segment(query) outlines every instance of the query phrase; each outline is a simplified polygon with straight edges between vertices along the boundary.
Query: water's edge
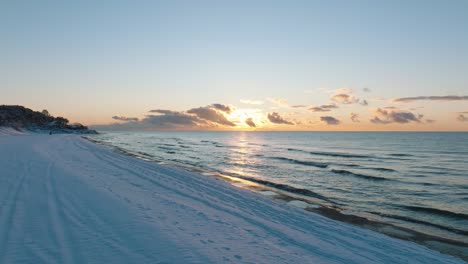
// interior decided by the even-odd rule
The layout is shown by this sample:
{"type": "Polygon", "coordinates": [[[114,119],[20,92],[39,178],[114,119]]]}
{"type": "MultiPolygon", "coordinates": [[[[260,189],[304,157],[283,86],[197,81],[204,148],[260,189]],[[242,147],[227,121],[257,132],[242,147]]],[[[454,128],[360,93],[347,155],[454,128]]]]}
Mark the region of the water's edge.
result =
{"type": "Polygon", "coordinates": [[[156,160],[153,156],[143,152],[133,152],[117,146],[85,136],[81,137],[98,145],[106,146],[116,152],[142,160],[159,164],[159,165],[172,166],[193,172],[208,177],[215,177],[226,181],[238,188],[246,189],[268,197],[274,200],[298,207],[310,212],[316,213],[331,219],[372,230],[392,237],[408,241],[414,242],[440,252],[461,258],[468,262],[468,243],[422,233],[406,228],[397,226],[387,223],[381,222],[361,216],[346,214],[340,207],[335,204],[324,201],[322,197],[313,198],[313,195],[301,195],[300,192],[290,192],[284,185],[260,181],[240,175],[229,174],[212,171],[186,164],[169,161],[156,160]]]}

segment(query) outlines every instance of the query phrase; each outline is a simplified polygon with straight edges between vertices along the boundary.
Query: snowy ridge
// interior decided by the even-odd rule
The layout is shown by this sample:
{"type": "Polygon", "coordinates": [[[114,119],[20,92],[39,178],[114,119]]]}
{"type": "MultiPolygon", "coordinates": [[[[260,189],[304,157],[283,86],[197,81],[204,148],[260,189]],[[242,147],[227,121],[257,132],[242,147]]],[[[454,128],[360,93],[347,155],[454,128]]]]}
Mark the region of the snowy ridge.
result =
{"type": "Polygon", "coordinates": [[[331,220],[321,216],[279,203],[255,193],[233,187],[223,181],[175,168],[158,165],[118,154],[105,147],[96,145],[75,135],[41,135],[30,134],[19,137],[0,136],[0,263],[236,263],[464,263],[462,260],[430,250],[417,244],[390,238],[384,235],[331,220]]]}
{"type": "Polygon", "coordinates": [[[25,133],[26,132],[19,131],[14,129],[10,127],[4,127],[0,126],[0,136],[13,136],[24,135],[25,133]]]}

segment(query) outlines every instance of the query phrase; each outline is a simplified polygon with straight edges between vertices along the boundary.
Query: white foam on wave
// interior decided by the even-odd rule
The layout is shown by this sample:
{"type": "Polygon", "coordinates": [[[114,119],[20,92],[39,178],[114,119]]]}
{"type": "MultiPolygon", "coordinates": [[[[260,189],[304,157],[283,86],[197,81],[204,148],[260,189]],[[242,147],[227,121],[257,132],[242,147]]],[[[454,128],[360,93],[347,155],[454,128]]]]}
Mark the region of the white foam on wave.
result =
{"type": "Polygon", "coordinates": [[[309,204],[303,201],[297,200],[291,200],[293,201],[289,201],[288,204],[290,205],[304,209],[308,207],[309,205],[309,204]]]}
{"type": "Polygon", "coordinates": [[[260,194],[267,196],[275,196],[279,194],[272,191],[261,191],[260,194]]]}

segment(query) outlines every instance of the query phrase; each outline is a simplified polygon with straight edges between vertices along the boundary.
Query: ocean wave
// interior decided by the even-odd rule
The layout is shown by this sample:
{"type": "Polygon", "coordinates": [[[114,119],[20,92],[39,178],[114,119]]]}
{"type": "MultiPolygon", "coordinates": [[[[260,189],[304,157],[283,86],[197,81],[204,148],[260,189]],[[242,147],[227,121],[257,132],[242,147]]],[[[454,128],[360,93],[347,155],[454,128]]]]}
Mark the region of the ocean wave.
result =
{"type": "Polygon", "coordinates": [[[240,167],[247,168],[262,169],[266,169],[271,168],[271,166],[266,164],[252,163],[243,163],[235,161],[226,161],[226,165],[230,165],[240,167]]]}
{"type": "Polygon", "coordinates": [[[329,164],[317,162],[309,161],[304,161],[293,159],[282,157],[269,157],[273,159],[286,161],[293,164],[297,164],[307,166],[309,166],[321,168],[326,168],[330,165],[329,164]]]}
{"type": "Polygon", "coordinates": [[[448,167],[432,166],[427,165],[424,165],[420,166],[415,166],[412,168],[420,169],[424,169],[431,170],[432,173],[434,171],[446,173],[448,171],[455,173],[462,174],[466,173],[466,170],[462,170],[448,167]]]}
{"type": "Polygon", "coordinates": [[[207,140],[202,140],[199,142],[204,143],[219,144],[219,142],[207,140]]]}
{"type": "Polygon", "coordinates": [[[247,143],[247,145],[260,146],[267,147],[270,145],[264,144],[250,143],[251,142],[247,143]]]}
{"type": "Polygon", "coordinates": [[[273,182],[256,178],[240,175],[236,175],[235,177],[250,181],[256,183],[266,186],[272,187],[277,189],[280,190],[286,191],[290,193],[297,194],[301,195],[316,198],[325,201],[331,202],[328,198],[324,196],[312,191],[308,189],[294,187],[290,185],[278,183],[273,182]]]}
{"type": "Polygon", "coordinates": [[[149,154],[144,152],[138,151],[137,153],[140,155],[148,157],[153,157],[153,156],[149,154]]]}
{"type": "Polygon", "coordinates": [[[315,151],[313,152],[308,152],[309,154],[323,156],[341,157],[346,158],[377,158],[374,156],[365,155],[357,154],[346,153],[330,152],[323,152],[315,151]]]}
{"type": "Polygon", "coordinates": [[[426,207],[416,206],[408,206],[402,205],[404,206],[399,206],[406,209],[417,212],[421,212],[436,215],[463,220],[468,220],[468,215],[466,214],[461,213],[457,213],[450,211],[439,209],[426,207]]]}
{"type": "Polygon", "coordinates": [[[387,180],[391,180],[391,179],[380,177],[373,176],[356,173],[349,171],[345,170],[331,169],[331,170],[333,173],[349,175],[365,179],[372,180],[383,181],[387,180]]]}
{"type": "Polygon", "coordinates": [[[383,217],[391,218],[408,222],[410,222],[425,225],[439,228],[440,229],[467,236],[468,235],[468,231],[458,229],[429,222],[416,219],[410,217],[397,215],[380,213],[378,212],[367,212],[369,213],[379,215],[383,217]]]}
{"type": "Polygon", "coordinates": [[[158,146],[159,149],[166,150],[170,150],[171,151],[175,149],[175,148],[164,146],[158,146]]]}
{"type": "Polygon", "coordinates": [[[334,165],[338,166],[347,167],[355,168],[367,170],[373,170],[385,172],[396,172],[396,170],[388,168],[378,167],[367,167],[357,164],[352,164],[338,163],[336,164],[331,164],[329,165],[334,165]]]}
{"type": "Polygon", "coordinates": [[[361,167],[361,169],[373,170],[387,172],[396,172],[396,170],[387,168],[379,167],[361,167]]]}
{"type": "Polygon", "coordinates": [[[358,154],[347,153],[333,152],[312,151],[308,151],[299,149],[291,148],[287,148],[288,151],[301,152],[319,156],[328,156],[335,157],[354,158],[375,158],[375,156],[364,155],[358,154]]]}
{"type": "Polygon", "coordinates": [[[440,186],[440,184],[427,182],[417,182],[403,181],[399,181],[402,182],[404,184],[418,185],[431,186],[440,186]]]}
{"type": "Polygon", "coordinates": [[[356,164],[343,164],[341,163],[337,165],[341,166],[350,167],[356,168],[360,168],[363,166],[356,164]]]}
{"type": "Polygon", "coordinates": [[[307,153],[308,152],[300,149],[291,148],[287,148],[288,151],[297,152],[303,152],[307,153]]]}
{"type": "Polygon", "coordinates": [[[414,155],[402,153],[392,153],[387,155],[390,155],[388,156],[399,157],[410,157],[414,156],[414,155]]]}
{"type": "MultiPolygon", "coordinates": [[[[422,174],[427,176],[432,174],[433,175],[452,175],[459,176],[457,175],[464,176],[466,175],[466,174],[455,172],[449,170],[443,171],[425,170],[413,170],[415,169],[408,171],[411,173],[415,173],[418,175],[422,174]]],[[[412,176],[414,176],[413,174],[412,176]]]]}

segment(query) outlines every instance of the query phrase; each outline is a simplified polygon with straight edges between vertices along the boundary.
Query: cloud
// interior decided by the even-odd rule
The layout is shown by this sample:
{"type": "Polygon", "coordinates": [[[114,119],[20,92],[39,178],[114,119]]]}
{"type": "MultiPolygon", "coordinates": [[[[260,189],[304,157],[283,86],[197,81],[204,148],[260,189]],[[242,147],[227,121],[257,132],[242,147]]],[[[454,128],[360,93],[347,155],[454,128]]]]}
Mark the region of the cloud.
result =
{"type": "Polygon", "coordinates": [[[180,112],[169,110],[159,109],[156,109],[148,111],[151,113],[167,114],[167,115],[171,114],[175,114],[180,113],[180,112]]]}
{"type": "Polygon", "coordinates": [[[196,128],[209,127],[215,127],[219,125],[233,127],[237,125],[229,120],[223,113],[229,114],[233,111],[232,107],[221,104],[214,104],[203,107],[194,108],[184,112],[160,109],[150,110],[149,112],[159,114],[157,115],[149,115],[141,122],[155,126],[155,128],[163,128],[192,127],[196,128]]]}
{"type": "Polygon", "coordinates": [[[332,110],[328,109],[324,109],[320,107],[311,107],[307,110],[309,110],[313,112],[328,112],[332,110]]]}
{"type": "MultiPolygon", "coordinates": [[[[123,130],[146,129],[154,129],[165,130],[180,129],[184,130],[201,129],[232,128],[236,127],[242,120],[237,116],[229,116],[236,110],[233,106],[215,103],[206,106],[194,108],[184,111],[177,111],[165,109],[156,109],[150,110],[148,115],[141,119],[131,117],[119,116],[114,116],[113,119],[126,122],[117,123],[106,125],[93,126],[105,130],[123,130]]],[[[252,118],[246,118],[245,123],[251,127],[257,127],[260,123],[255,123],[252,118]]],[[[272,116],[273,120],[279,122],[283,120],[285,124],[293,124],[283,119],[277,114],[272,116]]],[[[254,113],[261,112],[261,109],[242,109],[242,113],[254,113]]]]}
{"type": "Polygon", "coordinates": [[[107,125],[96,125],[92,127],[100,130],[128,130],[155,129],[160,130],[183,129],[194,129],[210,127],[210,125],[205,121],[198,118],[198,117],[181,112],[160,109],[157,109],[149,111],[156,114],[151,114],[138,121],[120,123],[116,123],[107,125]]]}
{"type": "Polygon", "coordinates": [[[353,95],[353,90],[348,88],[343,88],[335,91],[333,95],[329,98],[333,101],[340,104],[358,104],[358,103],[364,106],[365,106],[369,105],[367,100],[358,98],[353,95]]]}
{"type": "Polygon", "coordinates": [[[412,122],[416,122],[419,123],[423,117],[423,115],[416,115],[411,112],[396,110],[398,111],[388,111],[380,108],[376,110],[375,115],[370,121],[373,123],[378,124],[382,124],[397,123],[404,124],[412,122]]]}
{"type": "Polygon", "coordinates": [[[304,108],[307,106],[305,105],[294,105],[290,107],[294,108],[304,108]]]}
{"type": "Polygon", "coordinates": [[[410,102],[426,100],[433,101],[466,101],[468,100],[468,96],[458,96],[450,95],[448,96],[423,96],[409,97],[397,98],[392,100],[393,102],[406,103],[410,103],[410,102]]]}
{"type": "Polygon", "coordinates": [[[192,114],[203,120],[209,121],[218,124],[227,126],[231,126],[232,127],[237,125],[230,121],[220,112],[225,112],[223,111],[218,111],[220,107],[214,107],[216,106],[212,105],[210,106],[195,108],[188,110],[187,113],[192,114]]]}
{"type": "Polygon", "coordinates": [[[206,121],[201,119],[196,116],[186,114],[186,113],[168,110],[155,109],[157,110],[151,110],[150,112],[154,113],[158,113],[158,115],[148,115],[139,122],[144,127],[167,129],[176,128],[190,128],[203,126],[208,124],[206,121]]]}
{"type": "Polygon", "coordinates": [[[410,111],[415,111],[420,109],[424,109],[426,107],[422,106],[418,106],[418,107],[409,108],[410,111]]]}
{"type": "Polygon", "coordinates": [[[130,122],[135,122],[139,120],[139,119],[135,117],[131,117],[117,116],[113,116],[112,119],[121,121],[130,122]]]}
{"type": "Polygon", "coordinates": [[[213,108],[226,113],[229,114],[234,110],[229,106],[221,104],[211,104],[212,108],[213,108]]]}
{"type": "Polygon", "coordinates": [[[254,127],[255,129],[256,125],[253,120],[252,118],[247,118],[245,121],[246,124],[250,126],[248,127],[254,127]]]}
{"type": "Polygon", "coordinates": [[[348,94],[340,93],[341,94],[336,94],[331,97],[331,101],[332,100],[338,103],[345,104],[351,104],[358,103],[359,101],[359,99],[358,99],[353,96],[348,94]]]}
{"type": "Polygon", "coordinates": [[[330,109],[334,109],[339,108],[336,104],[326,104],[328,105],[324,105],[313,107],[309,107],[311,108],[307,109],[313,112],[328,112],[332,110],[330,109]]]}
{"type": "Polygon", "coordinates": [[[289,105],[286,99],[280,98],[269,98],[268,100],[278,105],[279,106],[285,107],[289,107],[289,105]]]}
{"type": "Polygon", "coordinates": [[[241,99],[240,102],[245,104],[256,105],[262,105],[264,102],[260,100],[253,100],[245,99],[241,99]]]}
{"type": "Polygon", "coordinates": [[[337,89],[331,92],[334,92],[336,94],[351,94],[353,93],[353,89],[349,88],[341,88],[337,89]]]}
{"type": "Polygon", "coordinates": [[[275,104],[280,107],[293,108],[303,108],[308,107],[305,105],[294,105],[290,106],[287,100],[282,98],[268,98],[269,101],[275,104]]]}
{"type": "Polygon", "coordinates": [[[339,120],[334,117],[330,116],[324,116],[320,117],[320,119],[323,123],[324,122],[328,124],[326,125],[337,125],[341,122],[339,120]]]}
{"type": "Polygon", "coordinates": [[[461,114],[457,116],[457,120],[461,122],[468,122],[468,117],[467,117],[463,114],[461,114]]]}
{"type": "Polygon", "coordinates": [[[436,122],[436,120],[430,119],[426,119],[425,122],[428,123],[432,123],[436,122]]]}
{"type": "Polygon", "coordinates": [[[360,122],[359,117],[359,115],[355,113],[350,113],[350,118],[352,122],[360,122]]]}
{"type": "Polygon", "coordinates": [[[366,87],[365,86],[362,90],[364,91],[362,92],[371,92],[371,89],[366,87]]]}
{"type": "Polygon", "coordinates": [[[369,100],[372,102],[380,102],[387,101],[387,99],[383,97],[373,97],[369,100]]]}
{"type": "Polygon", "coordinates": [[[282,124],[293,125],[293,123],[282,118],[278,113],[274,112],[272,113],[268,113],[267,117],[270,122],[273,123],[278,124],[282,124]]]}

